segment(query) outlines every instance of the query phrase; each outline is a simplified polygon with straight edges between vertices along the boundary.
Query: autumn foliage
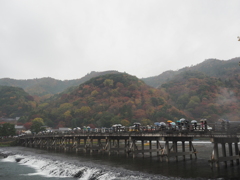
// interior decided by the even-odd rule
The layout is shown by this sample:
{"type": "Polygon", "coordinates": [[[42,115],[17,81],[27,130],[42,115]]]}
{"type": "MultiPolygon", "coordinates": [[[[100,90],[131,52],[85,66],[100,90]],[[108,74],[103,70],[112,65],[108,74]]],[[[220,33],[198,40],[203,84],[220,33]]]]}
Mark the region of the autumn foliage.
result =
{"type": "Polygon", "coordinates": [[[114,124],[132,125],[133,122],[140,122],[152,124],[156,121],[171,119],[174,120],[185,117],[184,112],[179,110],[172,105],[168,105],[165,99],[169,96],[164,92],[158,89],[152,88],[148,86],[142,81],[135,77],[125,73],[123,74],[110,74],[93,78],[90,80],[71,91],[67,93],[63,93],[57,96],[47,104],[41,106],[37,109],[36,113],[41,115],[42,118],[46,120],[48,124],[55,127],[68,126],[68,127],[85,126],[89,125],[97,127],[109,127],[114,124]]]}
{"type": "Polygon", "coordinates": [[[20,117],[26,115],[27,115],[36,107],[36,103],[34,100],[34,98],[27,93],[21,88],[17,87],[4,86],[0,86],[0,117],[4,117],[13,118],[20,117]]]}
{"type": "Polygon", "coordinates": [[[233,121],[239,121],[240,113],[240,75],[236,74],[233,76],[228,76],[228,79],[225,79],[210,77],[202,73],[194,71],[189,71],[180,74],[171,81],[162,85],[160,90],[168,92],[169,96],[168,102],[186,113],[190,117],[197,120],[202,118],[207,119],[211,122],[214,122],[221,118],[226,119],[233,121]]]}
{"type": "Polygon", "coordinates": [[[221,118],[228,119],[231,121],[239,121],[240,113],[240,68],[239,66],[240,58],[234,58],[228,61],[213,59],[209,59],[197,65],[180,69],[176,71],[167,71],[157,76],[153,77],[145,78],[141,80],[133,76],[115,71],[96,72],[92,72],[80,79],[73,80],[59,81],[51,78],[47,78],[28,80],[14,80],[6,78],[0,80],[0,91],[0,117],[22,117],[17,122],[23,124],[28,130],[32,125],[32,121],[36,118],[42,118],[45,125],[55,128],[62,127],[75,127],[79,126],[104,127],[109,127],[114,124],[121,124],[129,127],[134,122],[139,122],[145,125],[152,124],[157,121],[177,120],[181,118],[194,119],[199,120],[203,118],[210,122],[214,122],[221,118]]]}

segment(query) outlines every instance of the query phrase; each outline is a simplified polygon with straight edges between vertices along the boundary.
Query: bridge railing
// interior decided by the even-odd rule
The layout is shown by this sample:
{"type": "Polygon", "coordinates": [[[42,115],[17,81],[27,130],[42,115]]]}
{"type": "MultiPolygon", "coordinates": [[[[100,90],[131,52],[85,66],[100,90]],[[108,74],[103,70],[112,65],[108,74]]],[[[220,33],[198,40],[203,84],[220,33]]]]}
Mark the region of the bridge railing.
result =
{"type": "Polygon", "coordinates": [[[78,131],[58,132],[52,132],[37,134],[20,136],[20,138],[44,137],[53,137],[72,136],[163,136],[180,136],[203,137],[224,136],[228,136],[237,135],[238,133],[239,132],[225,131],[203,130],[202,129],[198,130],[193,130],[183,129],[185,130],[168,129],[160,130],[158,129],[154,129],[150,131],[143,131],[139,130],[133,131],[121,130],[123,131],[112,131],[114,130],[106,131],[78,131]]]}

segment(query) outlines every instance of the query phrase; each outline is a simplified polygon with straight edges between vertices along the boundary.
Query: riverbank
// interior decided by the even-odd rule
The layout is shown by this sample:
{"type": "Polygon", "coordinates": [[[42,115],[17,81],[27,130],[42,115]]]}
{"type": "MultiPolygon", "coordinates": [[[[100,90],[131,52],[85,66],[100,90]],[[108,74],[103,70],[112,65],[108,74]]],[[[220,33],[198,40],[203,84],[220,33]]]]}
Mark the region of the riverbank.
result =
{"type": "Polygon", "coordinates": [[[7,138],[5,139],[0,139],[0,147],[5,147],[16,146],[16,139],[12,138],[7,138]]]}

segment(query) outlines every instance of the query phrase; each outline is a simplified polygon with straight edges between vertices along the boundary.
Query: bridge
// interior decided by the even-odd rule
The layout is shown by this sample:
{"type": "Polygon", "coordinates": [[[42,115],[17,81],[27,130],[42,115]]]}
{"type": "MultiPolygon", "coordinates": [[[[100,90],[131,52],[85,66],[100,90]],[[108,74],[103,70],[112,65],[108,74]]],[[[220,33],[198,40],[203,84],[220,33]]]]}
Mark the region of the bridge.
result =
{"type": "Polygon", "coordinates": [[[109,155],[123,153],[128,157],[145,156],[147,155],[151,157],[156,156],[161,161],[168,161],[173,158],[178,161],[181,156],[185,160],[188,155],[190,159],[197,158],[197,151],[193,144],[193,140],[201,138],[208,139],[213,143],[213,147],[212,154],[210,154],[209,164],[213,167],[220,167],[220,163],[223,163],[226,167],[229,162],[232,165],[239,165],[239,159],[240,159],[238,142],[239,144],[240,133],[228,131],[211,131],[205,130],[199,131],[181,130],[156,130],[148,132],[144,131],[135,131],[131,132],[117,130],[119,131],[99,131],[95,132],[91,131],[83,131],[75,132],[73,131],[64,133],[56,132],[34,135],[26,135],[18,137],[18,144],[27,147],[49,149],[67,151],[71,151],[87,153],[108,153],[109,155]]]}

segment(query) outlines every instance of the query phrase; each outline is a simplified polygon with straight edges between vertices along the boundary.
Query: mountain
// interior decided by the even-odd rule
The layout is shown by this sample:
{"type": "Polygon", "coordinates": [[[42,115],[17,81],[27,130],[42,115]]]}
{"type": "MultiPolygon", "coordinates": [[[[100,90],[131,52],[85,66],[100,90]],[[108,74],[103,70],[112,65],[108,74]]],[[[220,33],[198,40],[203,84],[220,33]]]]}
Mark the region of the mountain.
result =
{"type": "Polygon", "coordinates": [[[227,61],[223,61],[215,59],[209,59],[195,66],[187,67],[181,69],[177,71],[167,71],[157,76],[148,78],[140,79],[125,73],[120,73],[116,71],[92,72],[79,79],[62,81],[49,78],[26,80],[0,79],[0,84],[9,86],[5,87],[1,86],[0,113],[0,117],[9,117],[24,116],[19,121],[25,123],[37,117],[42,117],[47,125],[54,127],[67,126],[81,126],[89,124],[93,126],[109,126],[116,123],[131,124],[136,121],[140,121],[143,124],[148,124],[169,119],[173,120],[184,117],[191,119],[198,119],[205,118],[212,122],[216,121],[220,118],[224,118],[233,121],[239,121],[240,109],[240,69],[239,65],[240,58],[235,58],[227,61]],[[42,101],[38,100],[41,95],[42,101]],[[16,88],[18,86],[23,88],[16,88]]]}
{"type": "MultiPolygon", "coordinates": [[[[168,93],[169,97],[168,102],[187,114],[193,119],[198,119],[205,118],[209,120],[209,122],[216,122],[219,118],[228,119],[232,121],[239,121],[240,111],[240,74],[236,73],[239,67],[233,67],[227,66],[223,68],[217,68],[220,70],[224,70],[222,75],[218,75],[222,77],[222,78],[211,77],[201,72],[197,71],[186,71],[179,74],[173,78],[169,81],[161,85],[159,89],[168,93]]],[[[213,65],[220,62],[214,61],[203,62],[209,64],[213,63],[213,65]]],[[[217,70],[216,72],[212,72],[212,74],[218,74],[217,70]]]]}
{"type": "MultiPolygon", "coordinates": [[[[92,71],[92,72],[79,79],[69,80],[65,80],[63,81],[54,79],[49,77],[47,78],[34,79],[22,80],[18,80],[6,78],[0,79],[0,85],[18,87],[22,88],[31,95],[37,100],[38,96],[40,96],[42,100],[48,98],[53,95],[60,93],[69,88],[72,88],[73,86],[77,86],[91,79],[91,78],[107,74],[117,74],[121,72],[115,71],[108,71],[98,72],[92,71]]],[[[177,71],[170,70],[164,72],[160,75],[141,79],[148,85],[154,87],[160,87],[164,83],[169,81],[179,74],[183,72],[190,71],[198,71],[203,73],[211,77],[221,78],[223,80],[228,78],[228,76],[232,76],[237,73],[239,73],[240,69],[238,65],[240,58],[234,58],[227,61],[220,60],[214,59],[208,59],[201,63],[194,66],[189,67],[185,67],[177,71]]]]}
{"type": "Polygon", "coordinates": [[[13,118],[19,117],[27,115],[36,107],[36,103],[34,101],[33,97],[31,96],[27,93],[21,88],[17,87],[1,86],[0,87],[0,117],[4,117],[13,118]]]}
{"type": "Polygon", "coordinates": [[[148,86],[142,81],[134,76],[129,75],[125,73],[120,73],[116,74],[109,74],[93,78],[77,87],[67,92],[56,95],[46,102],[39,105],[37,109],[33,112],[29,118],[29,120],[39,117],[43,119],[47,125],[55,127],[67,126],[72,127],[81,126],[79,127],[90,125],[100,127],[110,127],[111,125],[120,123],[124,125],[130,125],[137,121],[142,123],[143,125],[152,124],[156,121],[161,121],[170,119],[175,120],[184,117],[186,117],[185,114],[173,106],[168,104],[166,100],[167,94],[160,90],[148,86]]]}
{"type": "Polygon", "coordinates": [[[92,71],[92,72],[79,79],[71,80],[65,80],[63,81],[54,79],[49,77],[45,78],[36,79],[18,80],[8,78],[4,78],[0,79],[0,85],[5,86],[19,87],[23,88],[26,92],[33,96],[41,96],[52,95],[60,93],[66,89],[73,86],[77,86],[81,84],[94,77],[106,74],[116,74],[120,72],[114,71],[110,71],[98,72],[92,71]]]}
{"type": "Polygon", "coordinates": [[[240,57],[239,57],[224,61],[226,60],[208,59],[201,63],[194,66],[188,67],[183,68],[177,71],[167,71],[157,76],[150,77],[146,78],[142,78],[143,81],[150,86],[155,87],[159,87],[164,83],[169,81],[175,77],[177,75],[183,72],[192,71],[196,71],[201,72],[209,76],[210,77],[214,77],[224,79],[222,80],[228,79],[229,76],[234,76],[234,74],[236,74],[240,73],[240,66],[239,68],[240,57]]]}
{"type": "Polygon", "coordinates": [[[175,71],[169,70],[170,71],[166,71],[161,74],[160,75],[146,78],[142,78],[143,81],[148,85],[156,88],[160,86],[162,84],[169,81],[176,75],[180,73],[179,71],[175,71]]]}

